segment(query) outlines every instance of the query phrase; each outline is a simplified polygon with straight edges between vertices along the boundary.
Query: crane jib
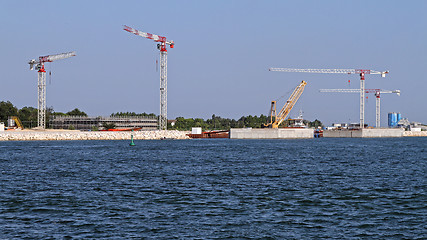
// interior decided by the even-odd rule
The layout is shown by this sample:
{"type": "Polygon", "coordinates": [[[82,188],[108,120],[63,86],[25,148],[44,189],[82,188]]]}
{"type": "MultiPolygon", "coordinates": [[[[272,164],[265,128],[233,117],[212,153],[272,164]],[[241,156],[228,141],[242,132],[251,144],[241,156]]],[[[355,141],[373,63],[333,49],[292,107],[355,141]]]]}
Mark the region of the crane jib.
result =
{"type": "Polygon", "coordinates": [[[387,71],[383,71],[383,72],[366,69],[304,69],[284,68],[269,68],[269,71],[288,72],[312,73],[328,73],[349,74],[381,74],[384,78],[385,74],[390,73],[387,71]]]}
{"type": "Polygon", "coordinates": [[[128,26],[124,25],[124,30],[134,34],[137,35],[150,39],[151,39],[157,42],[163,42],[163,43],[167,42],[167,41],[166,37],[164,37],[157,35],[140,31],[132,28],[128,26]]]}

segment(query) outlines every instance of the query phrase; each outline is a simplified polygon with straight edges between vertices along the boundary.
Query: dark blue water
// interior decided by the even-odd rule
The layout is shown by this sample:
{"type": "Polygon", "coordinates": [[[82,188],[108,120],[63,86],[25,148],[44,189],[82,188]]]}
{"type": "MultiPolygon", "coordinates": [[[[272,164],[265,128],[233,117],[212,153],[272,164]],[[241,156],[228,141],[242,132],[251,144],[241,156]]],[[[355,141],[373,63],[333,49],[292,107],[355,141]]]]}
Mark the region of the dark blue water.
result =
{"type": "Polygon", "coordinates": [[[339,239],[427,239],[427,138],[386,138],[382,139],[321,139],[299,140],[232,140],[226,139],[204,140],[135,141],[136,147],[129,147],[129,141],[70,141],[0,142],[0,239],[316,239],[320,238],[339,239]]]}

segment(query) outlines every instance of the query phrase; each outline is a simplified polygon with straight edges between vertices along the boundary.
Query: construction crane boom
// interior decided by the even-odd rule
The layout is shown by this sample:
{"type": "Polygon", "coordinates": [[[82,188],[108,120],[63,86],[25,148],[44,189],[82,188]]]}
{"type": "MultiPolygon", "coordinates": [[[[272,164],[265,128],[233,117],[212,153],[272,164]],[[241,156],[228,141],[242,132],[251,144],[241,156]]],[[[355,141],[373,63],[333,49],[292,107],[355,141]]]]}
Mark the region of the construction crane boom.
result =
{"type": "Polygon", "coordinates": [[[304,69],[284,68],[269,68],[269,71],[288,72],[292,72],[313,73],[329,73],[350,74],[362,74],[360,73],[369,74],[381,74],[382,77],[386,77],[384,76],[389,72],[387,71],[382,72],[378,71],[371,70],[355,69],[304,69]]]}
{"type": "Polygon", "coordinates": [[[63,53],[54,55],[40,56],[38,60],[33,59],[28,62],[30,65],[30,70],[34,70],[34,69],[38,70],[38,128],[45,129],[46,125],[46,73],[44,65],[45,62],[52,62],[58,60],[65,59],[76,55],[74,51],[73,52],[63,53]]]}
{"type": "Polygon", "coordinates": [[[280,113],[276,114],[276,101],[272,101],[271,110],[270,114],[271,118],[270,123],[269,123],[263,126],[273,128],[278,128],[280,125],[286,118],[298,100],[302,94],[306,85],[307,85],[307,82],[303,81],[295,88],[295,89],[283,107],[279,112],[280,113]],[[273,115],[274,117],[274,122],[273,119],[273,115]]]}
{"type": "Polygon", "coordinates": [[[379,71],[363,69],[306,69],[286,68],[269,68],[269,71],[286,72],[291,72],[314,73],[326,73],[349,74],[359,74],[360,76],[360,91],[359,89],[360,95],[360,128],[364,128],[364,119],[365,97],[365,74],[379,74],[383,77],[386,77],[384,76],[390,72],[388,71],[379,71]]]}
{"type": "Polygon", "coordinates": [[[132,28],[128,26],[124,25],[124,30],[131,33],[150,39],[155,40],[153,41],[158,42],[157,47],[160,51],[160,108],[159,125],[159,129],[163,130],[167,130],[167,52],[166,45],[170,45],[170,48],[174,48],[174,41],[171,40],[169,41],[164,37],[157,35],[140,31],[132,28]]]}
{"type": "MultiPolygon", "coordinates": [[[[380,95],[382,94],[386,94],[395,93],[399,96],[400,96],[401,92],[400,90],[393,90],[373,89],[365,89],[365,93],[374,93],[376,97],[376,127],[380,129],[380,95]]],[[[319,89],[319,92],[325,92],[329,93],[333,92],[352,93],[360,93],[360,89],[319,89]]]]}
{"type": "Polygon", "coordinates": [[[150,39],[154,40],[156,42],[163,42],[166,44],[170,45],[172,49],[174,46],[174,41],[167,41],[166,37],[164,37],[157,35],[140,31],[132,28],[128,26],[124,25],[124,30],[134,34],[137,35],[150,39]]]}
{"type": "Polygon", "coordinates": [[[40,56],[38,61],[37,61],[34,59],[30,60],[29,62],[30,66],[30,70],[34,70],[34,66],[35,64],[37,69],[37,67],[40,68],[36,70],[38,70],[42,67],[45,62],[53,62],[53,61],[65,59],[74,56],[76,56],[75,51],[72,52],[64,53],[53,55],[44,56],[40,56]]]}
{"type": "MultiPolygon", "coordinates": [[[[360,89],[319,89],[319,92],[335,92],[352,93],[359,93],[360,91],[360,89]]],[[[399,90],[392,90],[374,89],[365,89],[365,93],[375,93],[379,92],[380,94],[387,93],[395,93],[398,95],[400,95],[401,91],[399,90]]]]}

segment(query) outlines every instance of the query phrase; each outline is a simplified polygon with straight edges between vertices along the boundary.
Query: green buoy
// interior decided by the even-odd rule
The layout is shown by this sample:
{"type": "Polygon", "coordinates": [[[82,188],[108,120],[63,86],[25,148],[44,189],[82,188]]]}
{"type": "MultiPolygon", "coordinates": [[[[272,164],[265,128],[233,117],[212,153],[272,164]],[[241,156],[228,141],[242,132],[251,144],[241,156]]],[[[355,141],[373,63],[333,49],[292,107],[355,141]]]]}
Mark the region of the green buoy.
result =
{"type": "MultiPolygon", "coordinates": [[[[133,140],[133,135],[132,133],[131,136],[131,143],[128,145],[133,146],[135,146],[135,144],[133,140]]],[[[132,128],[132,132],[133,134],[133,129],[132,128]]]]}

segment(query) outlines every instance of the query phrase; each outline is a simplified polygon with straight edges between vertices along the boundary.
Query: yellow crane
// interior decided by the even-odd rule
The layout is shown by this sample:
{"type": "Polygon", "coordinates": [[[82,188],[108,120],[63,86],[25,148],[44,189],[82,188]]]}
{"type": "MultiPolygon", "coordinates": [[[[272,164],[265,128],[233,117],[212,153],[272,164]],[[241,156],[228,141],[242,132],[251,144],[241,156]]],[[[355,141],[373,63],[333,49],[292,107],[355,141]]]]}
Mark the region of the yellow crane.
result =
{"type": "Polygon", "coordinates": [[[19,128],[23,130],[24,128],[20,120],[17,116],[11,116],[11,117],[15,122],[18,127],[19,128]]]}
{"type": "Polygon", "coordinates": [[[272,101],[271,103],[270,118],[270,122],[264,125],[264,127],[271,128],[278,128],[281,123],[285,120],[287,116],[298,100],[303,92],[305,87],[308,83],[304,81],[302,81],[295,89],[283,107],[277,115],[276,110],[276,101],[272,101]]]}

